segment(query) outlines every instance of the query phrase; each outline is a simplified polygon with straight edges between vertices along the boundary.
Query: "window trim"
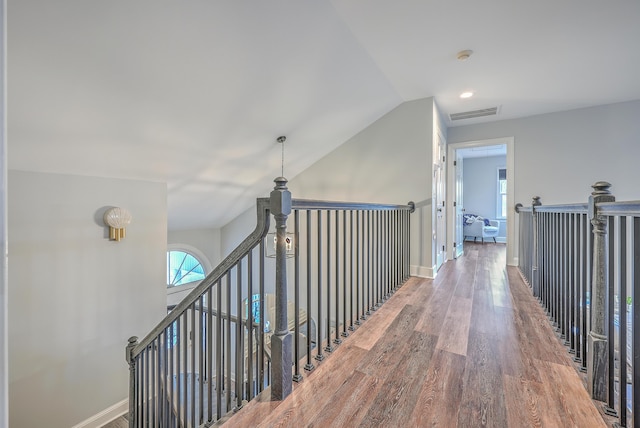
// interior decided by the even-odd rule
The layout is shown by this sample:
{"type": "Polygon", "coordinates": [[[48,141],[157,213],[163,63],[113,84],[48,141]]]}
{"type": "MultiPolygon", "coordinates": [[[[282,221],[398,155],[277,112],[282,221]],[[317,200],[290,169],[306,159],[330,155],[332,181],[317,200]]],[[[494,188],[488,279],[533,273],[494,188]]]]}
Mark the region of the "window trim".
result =
{"type": "MultiPolygon", "coordinates": [[[[212,270],[211,264],[208,259],[203,252],[196,248],[187,244],[167,244],[167,256],[170,251],[181,251],[186,253],[192,256],[199,262],[203,269],[205,277],[209,274],[212,270]]],[[[176,285],[166,284],[167,288],[172,288],[179,287],[190,283],[186,283],[184,284],[176,285]]],[[[167,265],[164,270],[168,272],[169,266],[167,265]]]]}

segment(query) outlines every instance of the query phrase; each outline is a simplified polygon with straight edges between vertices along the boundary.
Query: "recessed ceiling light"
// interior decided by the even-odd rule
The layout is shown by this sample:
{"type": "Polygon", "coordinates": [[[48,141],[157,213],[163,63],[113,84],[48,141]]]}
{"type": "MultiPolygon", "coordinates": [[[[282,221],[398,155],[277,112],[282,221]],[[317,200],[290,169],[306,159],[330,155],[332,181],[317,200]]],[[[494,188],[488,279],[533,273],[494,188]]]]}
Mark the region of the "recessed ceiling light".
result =
{"type": "Polygon", "coordinates": [[[460,94],[460,98],[464,99],[469,98],[471,98],[474,94],[474,93],[470,91],[467,91],[460,94]]]}

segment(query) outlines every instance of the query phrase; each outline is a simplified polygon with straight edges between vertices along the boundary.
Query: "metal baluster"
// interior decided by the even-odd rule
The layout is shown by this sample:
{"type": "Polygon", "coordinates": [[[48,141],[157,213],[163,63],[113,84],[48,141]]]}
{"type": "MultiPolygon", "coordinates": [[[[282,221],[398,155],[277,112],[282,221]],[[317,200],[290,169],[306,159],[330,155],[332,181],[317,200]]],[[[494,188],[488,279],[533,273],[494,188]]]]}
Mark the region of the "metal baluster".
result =
{"type": "Polygon", "coordinates": [[[593,250],[591,237],[590,222],[587,215],[582,215],[582,232],[584,237],[583,256],[584,264],[582,273],[583,277],[581,283],[583,287],[583,298],[582,341],[582,355],[580,371],[586,373],[587,371],[587,357],[588,335],[590,328],[591,280],[591,263],[593,250]]]}
{"type": "Polygon", "coordinates": [[[359,264],[359,269],[361,281],[360,280],[361,288],[361,305],[360,320],[367,320],[366,311],[366,279],[365,275],[366,271],[365,262],[366,262],[365,229],[365,223],[366,219],[365,215],[365,211],[360,211],[361,221],[360,228],[360,237],[359,246],[361,249],[361,258],[359,264]]]}
{"type": "Polygon", "coordinates": [[[388,213],[386,210],[383,214],[384,222],[384,265],[383,263],[384,268],[385,294],[385,301],[389,298],[391,290],[391,286],[389,278],[389,222],[389,218],[388,213]]]}
{"type": "Polygon", "coordinates": [[[243,271],[242,259],[236,264],[236,314],[237,318],[236,323],[236,347],[235,351],[236,357],[235,368],[236,400],[235,411],[239,410],[243,406],[242,402],[244,394],[243,390],[244,382],[244,343],[242,319],[242,269],[243,271]]]}
{"type": "Polygon", "coordinates": [[[226,328],[225,337],[226,341],[225,348],[225,355],[224,355],[226,366],[226,410],[227,412],[231,410],[232,400],[231,394],[234,389],[232,386],[232,376],[231,378],[232,370],[232,366],[231,325],[231,309],[232,305],[231,298],[231,269],[226,276],[227,279],[226,284],[226,309],[225,307],[226,315],[226,328]]]}
{"type": "Polygon", "coordinates": [[[199,390],[198,423],[199,424],[203,423],[204,409],[204,387],[205,375],[204,358],[205,348],[207,344],[206,341],[204,321],[208,309],[205,303],[205,293],[200,298],[200,307],[201,309],[198,314],[198,322],[199,326],[198,333],[199,338],[197,347],[198,353],[198,357],[199,371],[198,375],[199,383],[198,381],[199,390]]]}
{"type": "Polygon", "coordinates": [[[143,394],[144,409],[143,414],[143,422],[144,424],[148,423],[149,419],[150,409],[150,401],[149,370],[149,345],[144,351],[144,368],[145,368],[143,376],[144,393],[143,394]]]}
{"type": "Polygon", "coordinates": [[[208,399],[207,402],[207,422],[213,422],[213,402],[214,398],[213,393],[213,336],[213,287],[220,287],[217,283],[214,286],[210,287],[207,293],[207,314],[206,318],[207,320],[206,324],[207,338],[207,360],[206,364],[207,394],[208,399]]]}
{"type": "MultiPolygon", "coordinates": [[[[253,257],[254,249],[250,250],[247,256],[247,317],[246,324],[247,348],[247,399],[250,400],[256,395],[254,385],[254,346],[255,330],[254,325],[255,321],[253,311],[253,263],[254,265],[253,257]]],[[[296,247],[297,245],[297,235],[296,237],[296,247]]]]}
{"type": "Polygon", "coordinates": [[[361,324],[360,315],[360,275],[359,277],[360,269],[360,211],[356,211],[356,227],[355,231],[356,235],[355,244],[355,262],[354,266],[355,274],[355,280],[356,296],[355,301],[356,305],[355,324],[360,325],[361,324]]]}
{"type": "Polygon", "coordinates": [[[307,312],[307,361],[304,368],[308,371],[311,371],[315,368],[313,364],[311,355],[312,345],[311,341],[312,337],[311,325],[312,317],[312,286],[311,257],[311,210],[306,210],[306,225],[307,247],[306,251],[307,261],[307,304],[306,308],[307,312]]]}
{"type": "Polygon", "coordinates": [[[265,385],[265,358],[266,354],[265,347],[265,279],[265,241],[263,238],[260,243],[259,255],[259,303],[260,325],[258,334],[260,338],[259,342],[258,357],[259,355],[258,370],[258,392],[264,391],[265,385]]]}
{"type": "Polygon", "coordinates": [[[383,260],[382,256],[383,246],[382,223],[382,212],[378,210],[377,215],[377,263],[378,267],[377,272],[378,303],[379,307],[384,301],[384,294],[383,271],[383,260]]]}
{"type": "Polygon", "coordinates": [[[170,348],[168,369],[169,373],[167,381],[168,386],[167,403],[168,410],[167,417],[170,422],[170,425],[173,427],[176,420],[173,405],[175,397],[179,396],[175,390],[174,385],[175,373],[175,353],[176,353],[174,329],[177,321],[174,321],[168,328],[169,343],[168,345],[170,348]]]}
{"type": "MultiPolygon", "coordinates": [[[[190,376],[191,382],[191,386],[190,390],[191,394],[191,398],[190,402],[191,406],[191,422],[192,426],[195,426],[195,418],[196,414],[195,410],[196,398],[195,400],[196,384],[195,373],[196,363],[195,359],[197,338],[196,323],[196,315],[197,309],[195,303],[194,303],[191,310],[190,337],[191,344],[190,348],[191,348],[190,368],[191,372],[190,376]]],[[[187,383],[189,379],[189,373],[187,369],[186,375],[187,383]]]]}
{"type": "Polygon", "coordinates": [[[344,337],[348,337],[349,335],[347,328],[347,299],[351,297],[348,296],[347,289],[347,211],[343,209],[343,252],[343,295],[343,330],[341,335],[344,337]]]}
{"type": "Polygon", "coordinates": [[[552,257],[553,263],[552,267],[553,277],[552,285],[553,291],[551,315],[551,319],[556,332],[558,331],[558,283],[560,270],[560,266],[558,266],[558,216],[554,212],[553,217],[553,234],[551,239],[553,250],[552,257]]]}
{"type": "Polygon", "coordinates": [[[619,357],[620,364],[619,379],[619,386],[620,390],[619,397],[619,408],[620,414],[619,418],[620,426],[625,427],[627,424],[627,340],[628,329],[627,324],[628,305],[627,298],[628,294],[627,283],[627,275],[628,271],[627,260],[628,255],[627,250],[627,217],[621,217],[619,227],[619,240],[618,244],[619,254],[619,278],[620,314],[619,329],[620,327],[619,346],[620,350],[619,357]]]}
{"type": "Polygon", "coordinates": [[[375,311],[374,298],[374,283],[373,250],[374,246],[373,227],[373,214],[374,214],[371,210],[367,210],[367,225],[368,245],[367,257],[368,273],[368,300],[367,304],[368,308],[368,315],[370,315],[372,311],[375,311]]]}
{"type": "Polygon", "coordinates": [[[336,344],[341,344],[339,322],[340,318],[340,273],[340,269],[339,232],[339,214],[337,210],[334,211],[335,221],[335,293],[335,337],[333,342],[336,344]]]}
{"type": "MultiPolygon", "coordinates": [[[[189,340],[189,333],[188,310],[180,317],[183,317],[182,328],[181,334],[183,339],[181,349],[183,353],[181,375],[182,386],[181,388],[183,396],[182,397],[181,407],[183,408],[183,422],[186,426],[188,419],[188,367],[189,360],[188,358],[189,340]]],[[[191,305],[189,310],[193,311],[195,306],[191,305]]]]}
{"type": "MultiPolygon", "coordinates": [[[[607,375],[607,399],[604,408],[605,414],[616,417],[617,413],[615,409],[615,341],[615,308],[616,282],[615,280],[617,268],[616,263],[616,224],[615,217],[610,216],[607,218],[608,226],[608,244],[609,252],[604,256],[608,257],[608,286],[606,291],[607,295],[607,315],[606,319],[607,325],[608,348],[607,355],[608,364],[607,375]]],[[[620,310],[619,317],[623,315],[620,310]]],[[[620,362],[621,367],[623,362],[620,362]]]]}
{"type": "Polygon", "coordinates": [[[547,286],[548,264],[548,257],[549,253],[547,245],[548,227],[547,218],[547,213],[543,212],[540,212],[535,215],[537,215],[539,240],[538,251],[540,259],[538,283],[540,284],[540,291],[539,300],[544,309],[547,303],[547,286]]]}
{"type": "Polygon", "coordinates": [[[570,353],[574,355],[574,361],[578,362],[575,358],[577,345],[576,335],[576,331],[578,324],[577,318],[578,310],[578,267],[577,252],[578,245],[577,222],[578,214],[574,213],[570,214],[571,253],[570,257],[571,263],[571,293],[572,297],[571,304],[570,340],[570,353]]]}
{"type": "Polygon", "coordinates": [[[398,262],[398,242],[397,217],[398,211],[395,210],[391,211],[392,225],[392,234],[393,252],[392,263],[393,279],[394,289],[399,288],[400,282],[398,276],[398,268],[397,270],[398,262]]]}
{"type": "Polygon", "coordinates": [[[318,310],[317,335],[316,350],[317,348],[316,360],[320,361],[324,360],[322,341],[322,330],[323,326],[322,317],[322,244],[322,220],[321,211],[317,210],[317,233],[318,241],[317,264],[318,268],[317,277],[317,302],[318,310]]]}
{"type": "Polygon", "coordinates": [[[327,222],[326,241],[327,261],[327,293],[326,291],[327,299],[327,328],[326,332],[327,336],[327,343],[324,349],[327,352],[333,352],[334,348],[331,343],[331,289],[330,285],[331,275],[331,218],[330,211],[327,210],[326,220],[327,222]]]}
{"type": "Polygon", "coordinates": [[[222,415],[222,406],[223,380],[223,366],[222,362],[223,344],[223,330],[222,307],[222,280],[219,280],[216,285],[217,289],[216,316],[216,401],[216,419],[220,419],[222,415]]]}
{"type": "Polygon", "coordinates": [[[631,410],[632,420],[629,425],[635,427],[637,419],[640,414],[640,382],[636,382],[640,377],[640,328],[634,328],[640,325],[640,306],[638,303],[640,300],[640,273],[637,269],[640,265],[640,217],[633,217],[632,245],[633,249],[632,284],[633,289],[632,294],[632,312],[633,316],[632,333],[632,353],[633,357],[632,370],[632,412],[631,410]]]}
{"type": "Polygon", "coordinates": [[[379,211],[373,211],[372,214],[372,258],[373,272],[372,276],[373,292],[373,310],[377,310],[379,306],[379,298],[380,294],[379,287],[379,273],[380,267],[378,255],[379,247],[379,241],[378,226],[379,222],[378,215],[379,211]]]}
{"type": "Polygon", "coordinates": [[[353,331],[355,330],[354,321],[354,281],[355,271],[354,267],[356,262],[355,261],[355,257],[354,236],[355,232],[354,227],[354,214],[352,209],[349,212],[350,221],[349,230],[350,251],[350,266],[351,266],[349,278],[350,286],[350,291],[349,296],[350,300],[349,304],[350,320],[349,330],[353,331]]]}
{"type": "MultiPolygon", "coordinates": [[[[294,312],[294,326],[294,373],[292,377],[293,381],[300,382],[303,378],[300,372],[300,357],[299,353],[300,343],[299,339],[300,335],[300,271],[299,232],[299,210],[295,210],[294,213],[294,312]]],[[[309,312],[307,312],[307,324],[309,327],[309,312]]],[[[307,331],[307,336],[309,332],[307,331]]]]}
{"type": "Polygon", "coordinates": [[[180,401],[182,397],[182,393],[181,370],[181,347],[184,340],[181,333],[182,317],[180,316],[175,320],[176,329],[177,343],[175,343],[176,367],[175,366],[176,371],[175,375],[176,379],[176,391],[177,423],[178,425],[182,422],[182,406],[180,405],[180,401]]]}
{"type": "Polygon", "coordinates": [[[569,347],[569,331],[568,327],[569,321],[569,279],[568,272],[569,274],[568,249],[569,239],[568,235],[569,231],[568,222],[568,213],[562,213],[562,225],[563,241],[562,258],[563,256],[562,265],[562,323],[562,336],[564,339],[564,345],[569,347]]]}
{"type": "Polygon", "coordinates": [[[152,426],[156,425],[156,420],[158,413],[158,391],[156,387],[157,377],[156,378],[157,362],[157,339],[153,340],[150,346],[150,354],[151,352],[150,361],[151,366],[150,369],[150,393],[149,400],[152,400],[151,407],[150,421],[152,426]]]}

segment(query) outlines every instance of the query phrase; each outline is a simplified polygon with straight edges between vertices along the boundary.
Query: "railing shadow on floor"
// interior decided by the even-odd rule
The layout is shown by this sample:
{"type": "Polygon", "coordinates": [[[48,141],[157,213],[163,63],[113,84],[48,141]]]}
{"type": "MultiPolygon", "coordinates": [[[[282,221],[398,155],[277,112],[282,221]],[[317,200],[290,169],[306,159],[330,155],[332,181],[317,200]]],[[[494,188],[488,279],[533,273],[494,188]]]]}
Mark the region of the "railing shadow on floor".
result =
{"type": "Polygon", "coordinates": [[[539,197],[534,197],[530,207],[516,206],[519,217],[518,267],[523,277],[548,315],[551,322],[581,370],[587,374],[587,388],[593,399],[603,402],[603,413],[616,419],[619,426],[637,426],[634,416],[640,413],[640,329],[634,328],[640,319],[640,201],[616,202],[608,182],[596,182],[587,203],[543,206],[539,197]]]}
{"type": "Polygon", "coordinates": [[[409,277],[409,221],[415,205],[393,205],[335,202],[292,199],[283,177],[278,177],[270,197],[257,199],[257,224],[255,230],[143,339],[131,338],[126,350],[126,358],[130,368],[129,421],[131,427],[151,426],[182,427],[210,426],[226,414],[237,410],[267,388],[271,388],[272,399],[282,399],[292,390],[291,381],[298,381],[328,355],[409,277]],[[287,233],[286,221],[291,214],[294,232],[287,233]],[[275,233],[268,234],[271,214],[275,219],[275,233]]]}

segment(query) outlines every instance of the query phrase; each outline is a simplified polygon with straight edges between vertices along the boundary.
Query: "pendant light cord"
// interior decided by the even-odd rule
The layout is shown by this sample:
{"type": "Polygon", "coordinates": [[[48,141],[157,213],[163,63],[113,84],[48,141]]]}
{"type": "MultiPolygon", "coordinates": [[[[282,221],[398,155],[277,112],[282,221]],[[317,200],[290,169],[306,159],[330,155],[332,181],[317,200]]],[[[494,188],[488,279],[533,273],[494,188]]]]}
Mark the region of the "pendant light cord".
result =
{"type": "Polygon", "coordinates": [[[284,149],[285,151],[284,145],[286,138],[285,136],[281,136],[277,138],[277,142],[281,144],[281,177],[284,177],[284,149]]]}

